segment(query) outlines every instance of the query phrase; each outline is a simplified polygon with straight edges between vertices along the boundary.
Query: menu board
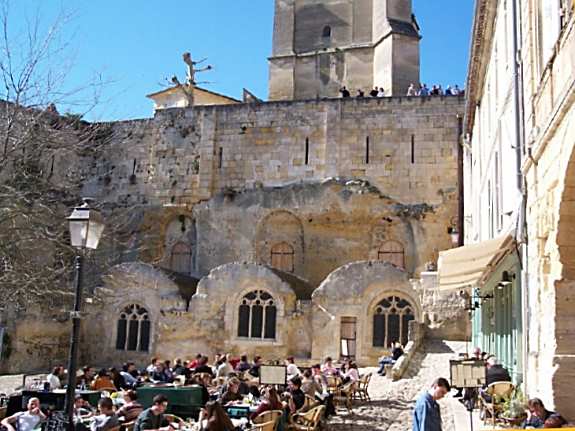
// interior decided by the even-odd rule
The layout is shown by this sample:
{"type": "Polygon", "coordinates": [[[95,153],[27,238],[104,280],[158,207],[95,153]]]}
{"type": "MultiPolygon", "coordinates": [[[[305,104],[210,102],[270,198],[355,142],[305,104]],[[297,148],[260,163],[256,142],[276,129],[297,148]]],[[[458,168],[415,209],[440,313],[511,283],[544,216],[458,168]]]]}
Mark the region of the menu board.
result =
{"type": "Polygon", "coordinates": [[[261,365],[259,370],[260,376],[260,385],[286,385],[287,375],[287,366],[265,365],[261,365]]]}
{"type": "Polygon", "coordinates": [[[451,385],[458,388],[475,388],[484,386],[486,381],[486,370],[485,363],[480,360],[453,360],[450,361],[451,385]]]}

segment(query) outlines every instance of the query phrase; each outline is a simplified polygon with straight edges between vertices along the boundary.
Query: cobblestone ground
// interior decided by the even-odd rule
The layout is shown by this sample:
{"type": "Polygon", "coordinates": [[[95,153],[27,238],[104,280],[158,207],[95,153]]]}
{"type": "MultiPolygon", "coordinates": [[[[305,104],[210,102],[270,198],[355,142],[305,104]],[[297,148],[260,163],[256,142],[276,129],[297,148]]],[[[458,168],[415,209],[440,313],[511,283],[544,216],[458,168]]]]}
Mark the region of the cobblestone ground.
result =
{"type": "MultiPolygon", "coordinates": [[[[351,415],[339,407],[337,416],[330,420],[326,427],[330,431],[373,431],[377,430],[402,431],[411,430],[412,425],[411,414],[416,399],[423,390],[429,387],[437,377],[444,377],[449,379],[449,360],[457,358],[457,353],[465,351],[465,343],[453,342],[432,341],[425,344],[414,357],[407,372],[402,380],[394,382],[387,378],[378,376],[375,368],[368,370],[374,372],[368,391],[372,402],[355,402],[351,415]]],[[[453,417],[449,404],[440,400],[442,412],[444,431],[454,431],[453,417]]]]}

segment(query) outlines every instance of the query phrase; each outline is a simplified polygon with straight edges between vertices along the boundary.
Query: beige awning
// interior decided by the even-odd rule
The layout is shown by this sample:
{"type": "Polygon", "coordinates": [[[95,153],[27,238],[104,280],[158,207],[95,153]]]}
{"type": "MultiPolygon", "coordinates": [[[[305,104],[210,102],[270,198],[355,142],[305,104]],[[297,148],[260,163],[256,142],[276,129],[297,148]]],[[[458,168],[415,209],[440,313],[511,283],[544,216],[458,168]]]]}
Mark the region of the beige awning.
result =
{"type": "Polygon", "coordinates": [[[489,274],[507,254],[514,247],[515,239],[513,235],[509,234],[497,238],[440,252],[438,262],[439,290],[452,290],[481,285],[481,284],[489,274]]]}

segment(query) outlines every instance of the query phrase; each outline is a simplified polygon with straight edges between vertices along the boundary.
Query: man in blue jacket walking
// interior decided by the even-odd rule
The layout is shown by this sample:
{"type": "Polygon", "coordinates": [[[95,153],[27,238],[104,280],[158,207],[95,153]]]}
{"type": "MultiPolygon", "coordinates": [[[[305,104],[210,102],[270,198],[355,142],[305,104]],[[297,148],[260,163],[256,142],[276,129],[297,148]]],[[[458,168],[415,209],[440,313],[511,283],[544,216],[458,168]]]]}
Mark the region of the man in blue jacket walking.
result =
{"type": "Polygon", "coordinates": [[[433,384],[431,388],[420,396],[416,403],[413,415],[413,431],[442,431],[442,426],[440,408],[437,401],[445,396],[451,389],[448,381],[444,378],[438,378],[433,384]]]}

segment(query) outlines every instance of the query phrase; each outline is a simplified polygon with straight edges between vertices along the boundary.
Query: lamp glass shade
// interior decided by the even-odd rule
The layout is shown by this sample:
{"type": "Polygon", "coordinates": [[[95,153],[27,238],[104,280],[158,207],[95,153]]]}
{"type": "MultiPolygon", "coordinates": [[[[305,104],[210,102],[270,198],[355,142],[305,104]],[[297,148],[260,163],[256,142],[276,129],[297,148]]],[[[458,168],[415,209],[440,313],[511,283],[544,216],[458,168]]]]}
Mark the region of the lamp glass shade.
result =
{"type": "Polygon", "coordinates": [[[450,234],[452,243],[455,245],[458,245],[459,243],[459,233],[456,231],[452,231],[450,234]]]}
{"type": "Polygon", "coordinates": [[[92,210],[85,204],[81,207],[77,207],[68,218],[71,243],[72,247],[96,249],[104,229],[104,225],[101,217],[99,213],[92,210]]]}

